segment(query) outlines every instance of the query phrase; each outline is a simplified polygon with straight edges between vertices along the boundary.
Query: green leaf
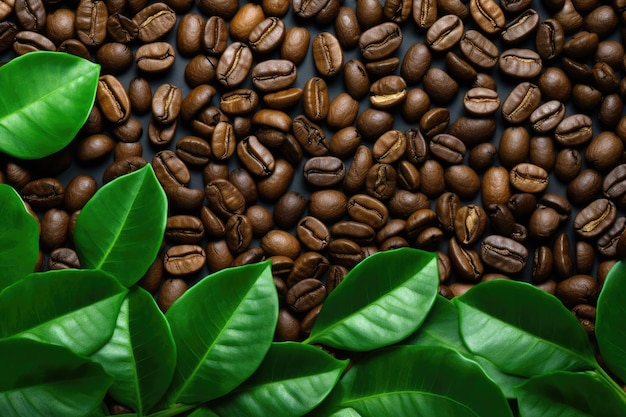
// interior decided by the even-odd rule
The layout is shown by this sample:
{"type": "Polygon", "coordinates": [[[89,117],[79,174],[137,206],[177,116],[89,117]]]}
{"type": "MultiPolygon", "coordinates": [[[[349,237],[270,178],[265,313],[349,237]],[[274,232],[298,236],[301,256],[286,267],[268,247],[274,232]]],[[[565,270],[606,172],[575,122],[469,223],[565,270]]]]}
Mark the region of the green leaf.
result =
{"type": "Polygon", "coordinates": [[[109,393],[113,399],[137,412],[139,416],[145,415],[159,400],[166,391],[172,378],[176,361],[176,352],[173,338],[168,323],[150,294],[141,288],[133,287],[122,304],[113,335],[109,341],[91,357],[101,363],[106,371],[115,378],[109,393]]]}
{"type": "Polygon", "coordinates": [[[193,411],[188,417],[220,417],[212,411],[206,407],[202,407],[193,411]]]}
{"type": "Polygon", "coordinates": [[[44,157],[60,150],[70,143],[87,119],[94,102],[97,88],[100,66],[82,58],[70,54],[54,52],[34,52],[17,57],[0,68],[0,151],[21,159],[32,159],[44,157]]]}
{"type": "Polygon", "coordinates": [[[400,341],[415,331],[426,317],[437,295],[439,283],[436,254],[410,248],[409,247],[377,253],[365,259],[349,272],[342,283],[330,294],[318,316],[307,343],[318,343],[341,349],[356,351],[365,351],[374,349],[400,341]]]}
{"type": "Polygon", "coordinates": [[[501,391],[483,372],[475,362],[468,360],[455,351],[439,347],[395,346],[372,353],[363,360],[354,365],[341,380],[340,385],[344,393],[338,406],[353,408],[364,417],[377,416],[408,416],[501,417],[512,416],[509,406],[501,391]]]}
{"type": "Polygon", "coordinates": [[[102,271],[89,270],[66,269],[32,274],[2,291],[0,295],[0,339],[11,337],[27,338],[47,343],[62,345],[78,355],[89,355],[105,344],[112,334],[121,304],[127,291],[114,279],[102,271]]]}
{"type": "Polygon", "coordinates": [[[262,364],[252,376],[228,395],[209,406],[221,417],[239,416],[244,417],[299,417],[311,410],[323,401],[335,385],[348,362],[335,359],[320,349],[312,346],[291,342],[273,344],[262,364]]]}
{"type": "Polygon", "coordinates": [[[130,287],[142,277],[153,262],[160,248],[164,234],[167,217],[167,199],[149,164],[134,172],[120,177],[101,187],[81,211],[76,222],[74,240],[81,263],[87,268],[104,270],[118,279],[123,285],[130,287]]]}
{"type": "Polygon", "coordinates": [[[626,320],[626,265],[625,261],[620,261],[610,270],[598,299],[595,332],[602,358],[609,369],[624,382],[626,382],[626,328],[624,324],[626,320]]]}
{"type": "Polygon", "coordinates": [[[465,294],[454,299],[459,310],[461,335],[468,348],[474,353],[483,356],[505,372],[528,377],[556,370],[580,370],[593,368],[595,364],[594,354],[587,335],[576,319],[563,305],[558,299],[527,283],[504,280],[494,280],[477,285],[465,294]]]}
{"type": "Polygon", "coordinates": [[[462,340],[459,328],[459,321],[457,309],[454,303],[438,295],[436,301],[424,324],[411,336],[400,343],[406,345],[445,347],[456,351],[466,358],[475,362],[480,366],[490,379],[496,383],[507,398],[515,398],[514,387],[527,380],[516,375],[512,375],[501,372],[495,365],[483,357],[475,355],[468,351],[462,340]]]}
{"type": "Polygon", "coordinates": [[[18,194],[10,185],[0,184],[0,211],[3,215],[3,220],[0,224],[0,291],[14,282],[34,271],[38,257],[39,237],[39,228],[36,220],[26,209],[24,203],[18,194]]]}
{"type": "Polygon", "coordinates": [[[173,380],[169,390],[169,403],[196,403],[205,402],[226,394],[250,376],[261,363],[272,342],[278,315],[278,299],[271,271],[271,260],[260,263],[225,269],[204,278],[179,298],[166,313],[177,347],[177,362],[173,380]]]}
{"type": "Polygon", "coordinates": [[[355,410],[351,408],[344,408],[330,415],[329,417],[361,417],[361,415],[355,410]]]}
{"type": "Polygon", "coordinates": [[[51,417],[60,417],[88,415],[98,409],[111,382],[111,377],[107,375],[99,364],[79,356],[60,346],[45,344],[25,339],[0,339],[0,367],[2,374],[0,381],[0,409],[3,417],[46,416],[51,417]]]}
{"type": "Polygon", "coordinates": [[[533,377],[517,388],[520,416],[525,417],[621,417],[626,416],[626,401],[622,398],[603,380],[594,373],[577,373],[559,371],[533,377]]]}

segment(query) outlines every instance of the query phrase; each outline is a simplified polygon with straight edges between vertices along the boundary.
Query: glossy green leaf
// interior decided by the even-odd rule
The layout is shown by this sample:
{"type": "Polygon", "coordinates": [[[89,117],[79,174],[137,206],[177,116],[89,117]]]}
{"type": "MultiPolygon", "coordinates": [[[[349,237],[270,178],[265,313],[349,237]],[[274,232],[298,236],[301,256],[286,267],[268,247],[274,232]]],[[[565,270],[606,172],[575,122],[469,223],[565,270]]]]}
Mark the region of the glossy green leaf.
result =
{"type": "Polygon", "coordinates": [[[397,342],[405,338],[416,330],[426,317],[437,295],[439,283],[436,254],[409,248],[402,248],[378,253],[367,258],[350,271],[340,285],[327,298],[313,328],[307,343],[318,343],[337,348],[355,351],[367,351],[397,342]]]}
{"type": "Polygon", "coordinates": [[[620,261],[610,270],[598,299],[595,332],[601,355],[608,368],[623,381],[626,382],[626,324],[626,270],[626,265],[625,261],[620,261]]]}
{"type": "Polygon", "coordinates": [[[114,279],[102,271],[92,270],[65,269],[32,274],[0,292],[0,338],[16,337],[27,338],[47,343],[62,345],[79,355],[88,355],[103,346],[112,335],[118,313],[127,290],[114,279]]]}
{"type": "Polygon", "coordinates": [[[351,408],[344,408],[331,414],[329,417],[362,417],[357,411],[351,408]]]}
{"type": "Polygon", "coordinates": [[[203,406],[203,407],[197,409],[192,412],[188,417],[220,417],[208,408],[203,406]]]}
{"type": "Polygon", "coordinates": [[[624,396],[620,397],[607,383],[594,373],[590,372],[580,373],[557,371],[532,378],[517,388],[520,417],[626,417],[626,401],[624,396]]]}
{"type": "Polygon", "coordinates": [[[0,68],[0,151],[21,159],[32,159],[44,157],[62,149],[71,142],[86,120],[94,103],[99,75],[100,66],[82,58],[64,53],[42,51],[26,54],[12,60],[0,68]]]}
{"type": "Polygon", "coordinates": [[[167,219],[167,199],[149,164],[134,172],[120,177],[101,187],[84,207],[77,218],[74,235],[74,240],[78,254],[84,267],[92,269],[102,269],[117,278],[123,285],[130,287],[142,277],[153,262],[161,246],[167,219]]]}
{"type": "Polygon", "coordinates": [[[112,338],[91,357],[101,363],[107,372],[115,378],[109,393],[113,399],[137,412],[139,416],[145,415],[159,400],[167,389],[173,376],[176,360],[176,352],[173,338],[168,323],[150,294],[141,288],[133,287],[122,304],[112,338]]]}
{"type": "Polygon", "coordinates": [[[496,366],[486,359],[480,356],[474,355],[467,349],[463,342],[460,334],[458,313],[455,304],[441,296],[437,296],[436,302],[424,323],[415,333],[405,340],[400,343],[404,345],[433,346],[445,347],[456,351],[466,358],[475,361],[483,370],[499,387],[507,398],[515,398],[514,387],[525,381],[527,379],[517,376],[504,373],[498,370],[496,366]]]}
{"type": "Polygon", "coordinates": [[[79,356],[60,346],[45,344],[25,339],[0,339],[0,367],[2,371],[0,379],[0,409],[3,417],[18,417],[33,416],[60,417],[88,415],[96,411],[102,402],[107,389],[111,383],[111,379],[99,364],[79,356]]]}
{"type": "Polygon", "coordinates": [[[173,380],[169,390],[169,404],[205,402],[226,394],[250,376],[261,363],[272,342],[278,315],[278,299],[271,271],[271,260],[266,262],[225,269],[206,277],[196,284],[175,302],[166,313],[177,347],[177,362],[173,380]]]}
{"type": "Polygon", "coordinates": [[[578,370],[594,368],[595,362],[592,347],[585,332],[576,319],[557,298],[527,283],[504,280],[494,280],[477,285],[465,294],[454,299],[459,310],[461,334],[466,345],[473,353],[483,356],[505,372],[528,377],[556,370],[578,370]]]}
{"type": "Polygon", "coordinates": [[[315,347],[298,343],[274,343],[259,368],[251,377],[224,398],[216,401],[211,407],[220,417],[231,417],[235,416],[246,417],[299,417],[308,412],[322,402],[336,384],[342,372],[346,367],[349,361],[338,361],[320,349],[315,347]]]}
{"type": "Polygon", "coordinates": [[[354,408],[362,417],[395,416],[406,416],[503,417],[512,416],[508,403],[499,389],[484,373],[476,363],[465,358],[455,351],[440,347],[396,346],[375,352],[357,363],[347,372],[340,383],[344,395],[338,407],[354,408]]]}
{"type": "Polygon", "coordinates": [[[21,198],[11,186],[4,184],[0,184],[0,212],[4,216],[0,226],[0,291],[14,282],[34,271],[38,256],[39,234],[39,228],[35,219],[27,210],[21,198]]]}

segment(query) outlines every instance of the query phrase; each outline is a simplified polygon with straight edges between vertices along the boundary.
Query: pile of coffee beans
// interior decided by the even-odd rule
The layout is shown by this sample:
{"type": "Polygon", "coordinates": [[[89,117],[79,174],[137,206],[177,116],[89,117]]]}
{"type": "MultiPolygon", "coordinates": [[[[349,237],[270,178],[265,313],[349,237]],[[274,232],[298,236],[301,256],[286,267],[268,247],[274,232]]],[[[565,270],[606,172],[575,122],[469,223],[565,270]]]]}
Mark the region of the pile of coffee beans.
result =
{"type": "Polygon", "coordinates": [[[0,58],[5,61],[34,50],[64,51],[98,62],[102,69],[95,106],[78,136],[68,148],[38,161],[24,161],[2,156],[0,181],[13,185],[41,218],[41,270],[81,266],[70,240],[76,216],[100,185],[151,163],[171,205],[163,249],[140,284],[153,293],[164,311],[195,281],[208,273],[270,258],[281,305],[275,340],[300,340],[308,335],[325,298],[355,265],[375,252],[408,246],[438,252],[441,294],[453,298],[481,281],[502,277],[530,282],[559,297],[593,335],[596,297],[610,267],[626,253],[626,162],[625,71],[626,0],[579,0],[262,0],[256,4],[231,0],[0,0],[0,58]]]}

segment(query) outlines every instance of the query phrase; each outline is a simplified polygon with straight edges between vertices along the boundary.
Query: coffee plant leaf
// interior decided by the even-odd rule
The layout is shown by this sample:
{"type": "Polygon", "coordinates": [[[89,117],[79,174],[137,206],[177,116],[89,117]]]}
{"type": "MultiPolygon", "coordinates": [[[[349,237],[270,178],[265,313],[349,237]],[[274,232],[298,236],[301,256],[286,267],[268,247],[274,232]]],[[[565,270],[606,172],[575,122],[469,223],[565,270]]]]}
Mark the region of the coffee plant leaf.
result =
{"type": "Polygon", "coordinates": [[[0,409],[3,417],[46,416],[53,417],[62,417],[84,415],[90,415],[98,410],[110,385],[112,380],[98,363],[77,355],[62,346],[46,344],[26,339],[0,339],[0,368],[2,372],[0,379],[0,409]]]}
{"type": "Polygon", "coordinates": [[[501,370],[507,373],[528,377],[556,370],[576,370],[593,369],[596,364],[592,347],[586,333],[575,317],[563,305],[557,298],[527,283],[504,280],[494,280],[477,285],[463,295],[454,299],[459,312],[460,328],[461,334],[466,345],[473,353],[484,357],[493,363],[501,370]]]}
{"type": "Polygon", "coordinates": [[[136,411],[138,415],[145,415],[160,399],[166,391],[172,378],[176,361],[176,350],[173,338],[167,321],[150,294],[141,288],[134,286],[129,292],[121,306],[112,338],[100,349],[90,357],[100,363],[108,373],[115,378],[109,394],[114,400],[136,411]]]}
{"type": "Polygon", "coordinates": [[[457,309],[453,302],[443,297],[438,295],[435,303],[427,318],[420,328],[412,335],[400,343],[404,345],[431,346],[448,348],[456,351],[466,358],[474,361],[480,366],[490,379],[494,381],[499,387],[507,398],[515,398],[514,387],[525,381],[527,379],[514,375],[507,374],[501,371],[492,363],[483,357],[473,354],[467,349],[462,340],[459,328],[459,321],[457,309]]]}
{"type": "Polygon", "coordinates": [[[578,372],[557,371],[537,376],[531,378],[517,388],[518,405],[521,417],[561,417],[565,416],[580,417],[626,417],[626,400],[621,396],[604,380],[593,372],[578,372]]]}
{"type": "Polygon", "coordinates": [[[507,401],[498,386],[490,380],[476,363],[465,358],[457,352],[448,348],[428,346],[394,346],[371,353],[352,367],[340,381],[343,391],[343,397],[339,403],[339,407],[354,408],[362,417],[383,416],[429,416],[448,415],[458,417],[513,417],[507,401]]]}
{"type": "Polygon", "coordinates": [[[35,270],[38,255],[39,235],[39,228],[36,220],[27,210],[23,201],[16,191],[10,186],[5,184],[0,184],[0,212],[3,213],[4,219],[0,224],[0,272],[0,291],[35,270]]]}
{"type": "Polygon", "coordinates": [[[145,273],[154,261],[161,246],[167,219],[167,198],[150,165],[149,164],[136,171],[117,178],[101,187],[83,208],[77,218],[74,235],[74,241],[80,260],[84,267],[91,269],[101,269],[116,277],[124,286],[129,287],[137,282],[145,273]]]}
{"type": "Polygon", "coordinates": [[[623,381],[626,381],[626,271],[626,264],[623,260],[614,265],[608,274],[598,299],[595,332],[602,358],[609,369],[623,381]]]}
{"type": "Polygon", "coordinates": [[[319,348],[295,342],[273,343],[258,370],[246,381],[226,396],[209,405],[218,415],[233,417],[300,417],[320,404],[337,383],[341,374],[349,362],[337,360],[319,348]]]}
{"type": "Polygon", "coordinates": [[[44,157],[61,150],[71,142],[87,119],[94,104],[100,70],[100,66],[82,58],[66,53],[41,51],[21,55],[0,68],[0,151],[21,159],[34,159],[44,157]]]}
{"type": "Polygon", "coordinates": [[[340,410],[339,410],[330,415],[329,417],[362,417],[357,411],[351,408],[345,408],[340,410]]]}
{"type": "Polygon", "coordinates": [[[190,417],[220,417],[204,405],[201,407],[196,409],[191,413],[187,416],[190,417]]]}
{"type": "Polygon", "coordinates": [[[278,298],[271,271],[271,260],[260,263],[225,269],[208,276],[198,282],[172,304],[166,314],[177,348],[177,360],[175,373],[167,394],[169,403],[201,403],[224,395],[248,378],[261,363],[271,345],[278,317],[278,298]]]}
{"type": "Polygon", "coordinates": [[[89,355],[104,345],[113,333],[117,317],[127,289],[119,284],[114,278],[102,271],[94,270],[64,269],[33,273],[2,291],[0,295],[0,339],[12,337],[27,338],[46,343],[61,345],[80,355],[89,355]]]}
{"type": "Polygon", "coordinates": [[[327,298],[317,318],[307,343],[318,343],[336,348],[354,351],[367,351],[395,343],[407,337],[419,327],[426,317],[435,300],[439,285],[439,278],[436,253],[407,248],[401,248],[388,251],[380,252],[368,257],[351,270],[342,282],[327,298]]]}

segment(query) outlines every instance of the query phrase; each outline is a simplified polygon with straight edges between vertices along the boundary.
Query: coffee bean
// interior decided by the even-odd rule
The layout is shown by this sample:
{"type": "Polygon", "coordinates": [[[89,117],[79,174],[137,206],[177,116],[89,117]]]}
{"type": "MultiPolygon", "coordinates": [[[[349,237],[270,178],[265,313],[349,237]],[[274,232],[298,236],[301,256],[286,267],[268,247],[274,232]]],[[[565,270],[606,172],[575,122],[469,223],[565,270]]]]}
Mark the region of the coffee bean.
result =
{"type": "Polygon", "coordinates": [[[77,36],[80,41],[86,45],[91,46],[97,46],[104,42],[107,34],[107,24],[108,14],[106,2],[97,0],[81,0],[78,4],[76,11],[75,24],[77,36]]]}
{"type": "Polygon", "coordinates": [[[605,199],[597,199],[590,203],[579,212],[574,219],[574,228],[577,234],[582,237],[589,238],[597,237],[598,236],[609,228],[616,218],[616,207],[612,201],[605,199]]]}
{"type": "Polygon", "coordinates": [[[547,188],[549,181],[548,173],[542,167],[528,163],[520,163],[511,169],[510,174],[510,181],[511,185],[520,191],[534,193],[541,192],[547,188]]]}
{"type": "Polygon", "coordinates": [[[314,64],[318,72],[323,76],[328,77],[332,77],[336,75],[342,70],[344,63],[344,55],[338,40],[331,32],[322,32],[315,36],[312,42],[312,48],[314,64]]]}
{"type": "Polygon", "coordinates": [[[323,302],[326,295],[326,290],[322,282],[316,279],[306,279],[299,282],[289,289],[286,295],[285,301],[291,310],[297,313],[301,313],[306,312],[323,302]]]}
{"type": "Polygon", "coordinates": [[[274,214],[273,212],[274,223],[279,227],[285,229],[290,229],[298,223],[305,211],[307,206],[307,200],[300,192],[290,191],[279,198],[274,207],[274,214]]]}
{"type": "Polygon", "coordinates": [[[455,238],[451,238],[448,243],[448,253],[453,269],[458,275],[461,278],[467,281],[474,282],[478,281],[484,272],[484,266],[478,253],[472,249],[462,247],[455,238]]]}
{"type": "Polygon", "coordinates": [[[345,165],[340,159],[332,156],[312,157],[304,164],[303,169],[304,178],[307,183],[315,187],[331,187],[340,183],[344,180],[345,174],[345,165]]]}
{"type": "Polygon", "coordinates": [[[285,231],[279,230],[270,230],[261,240],[261,246],[266,254],[269,256],[279,255],[283,255],[295,260],[300,253],[301,247],[299,242],[296,237],[285,231]]]}
{"type": "Polygon", "coordinates": [[[345,214],[348,204],[348,199],[345,194],[337,190],[321,190],[311,193],[309,200],[309,205],[308,209],[310,215],[326,223],[333,222],[340,218],[345,214]]]}
{"type": "Polygon", "coordinates": [[[528,252],[526,247],[512,239],[503,236],[495,235],[489,235],[481,242],[480,257],[484,263],[502,272],[509,274],[516,274],[523,270],[526,264],[528,257],[528,252]]]}
{"type": "Polygon", "coordinates": [[[153,42],[162,37],[172,30],[176,23],[176,14],[166,3],[156,2],[140,10],[132,19],[137,24],[138,30],[138,38],[146,43],[153,42]]]}
{"type": "Polygon", "coordinates": [[[181,244],[197,244],[203,238],[205,231],[204,226],[200,218],[190,215],[176,215],[168,217],[165,232],[165,238],[172,243],[181,244]]]}
{"type": "Polygon", "coordinates": [[[596,281],[590,275],[574,275],[558,283],[554,294],[569,308],[571,308],[579,304],[594,304],[599,291],[596,281]]]}
{"type": "Polygon", "coordinates": [[[157,296],[157,304],[164,314],[169,308],[183,293],[187,291],[188,285],[185,280],[178,278],[170,278],[165,280],[162,285],[157,296]]]}
{"type": "Polygon", "coordinates": [[[167,250],[164,256],[164,269],[170,274],[176,276],[188,275],[199,271],[204,266],[206,256],[204,250],[199,245],[176,245],[167,250]]]}
{"type": "Polygon", "coordinates": [[[324,120],[328,114],[330,105],[330,101],[327,84],[322,77],[311,77],[305,84],[303,90],[303,110],[305,115],[312,121],[317,122],[324,120]]]}
{"type": "Polygon", "coordinates": [[[326,247],[330,241],[330,234],[326,226],[317,218],[310,216],[305,216],[297,223],[296,232],[298,238],[303,245],[310,250],[316,251],[320,251],[326,248],[326,247]]]}
{"type": "Polygon", "coordinates": [[[71,269],[80,269],[81,265],[76,251],[70,248],[57,248],[50,252],[48,263],[48,267],[50,270],[71,269]]]}

